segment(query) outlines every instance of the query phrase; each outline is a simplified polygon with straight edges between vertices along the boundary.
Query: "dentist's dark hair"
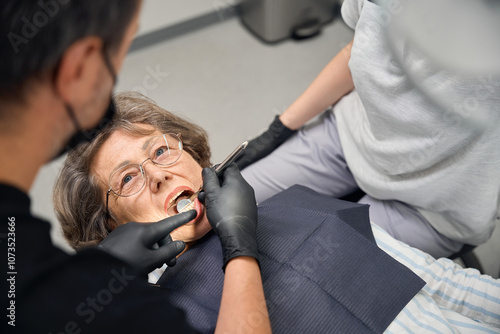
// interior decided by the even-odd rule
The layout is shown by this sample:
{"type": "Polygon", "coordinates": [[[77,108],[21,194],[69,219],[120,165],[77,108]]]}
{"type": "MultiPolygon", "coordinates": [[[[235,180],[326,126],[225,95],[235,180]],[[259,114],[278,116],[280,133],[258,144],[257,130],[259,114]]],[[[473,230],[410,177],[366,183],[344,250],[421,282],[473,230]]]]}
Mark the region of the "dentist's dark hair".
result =
{"type": "Polygon", "coordinates": [[[124,34],[139,6],[141,0],[4,0],[0,12],[0,101],[8,99],[22,102],[23,98],[29,89],[28,81],[46,75],[51,75],[55,70],[64,52],[77,40],[90,36],[100,37],[108,51],[112,53],[121,44],[124,34]]]}
{"type": "MultiPolygon", "coordinates": [[[[152,135],[156,129],[162,133],[168,133],[181,134],[184,154],[189,153],[196,162],[202,167],[210,167],[210,150],[207,133],[199,126],[160,107],[153,101],[138,93],[129,92],[115,94],[114,98],[117,109],[111,124],[90,143],[83,143],[69,153],[56,182],[53,192],[54,208],[65,238],[71,247],[78,249],[96,245],[110,233],[113,228],[124,222],[118,222],[110,207],[110,217],[106,214],[105,204],[106,192],[109,186],[98,179],[93,168],[93,162],[96,155],[108,138],[116,131],[120,130],[137,137],[152,135]],[[146,129],[143,125],[148,125],[151,129],[146,129]]],[[[110,203],[116,199],[113,195],[110,195],[110,203]]]]}

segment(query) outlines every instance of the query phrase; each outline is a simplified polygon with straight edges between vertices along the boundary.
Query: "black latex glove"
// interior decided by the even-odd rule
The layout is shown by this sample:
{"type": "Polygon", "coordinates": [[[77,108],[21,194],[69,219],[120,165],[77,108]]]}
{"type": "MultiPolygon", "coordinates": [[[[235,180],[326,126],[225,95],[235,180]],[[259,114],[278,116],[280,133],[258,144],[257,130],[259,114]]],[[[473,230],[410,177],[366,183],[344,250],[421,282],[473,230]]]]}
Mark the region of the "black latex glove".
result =
{"type": "Polygon", "coordinates": [[[257,161],[265,157],[287,140],[296,130],[288,129],[280,120],[278,115],[274,120],[270,125],[268,130],[259,136],[249,141],[247,148],[245,149],[235,161],[240,170],[257,161]]]}
{"type": "MultiPolygon", "coordinates": [[[[170,234],[158,241],[158,247],[161,247],[169,243],[173,242],[172,238],[171,238],[170,234]]],[[[174,257],[171,259],[166,263],[168,267],[172,267],[175,266],[176,262],[176,257],[174,257]]]]}
{"type": "Polygon", "coordinates": [[[174,230],[192,220],[196,217],[196,210],[191,210],[165,219],[155,223],[141,223],[131,222],[119,226],[106,237],[98,246],[98,247],[129,264],[142,274],[146,274],[155,269],[170,261],[183,251],[185,247],[185,243],[181,241],[159,242],[174,230]],[[155,249],[152,247],[157,243],[161,244],[155,249]]]}
{"type": "Polygon", "coordinates": [[[256,238],[257,218],[257,207],[253,188],[244,180],[234,162],[226,169],[221,177],[222,181],[222,185],[220,184],[219,179],[213,170],[209,168],[203,168],[203,192],[199,193],[199,200],[204,201],[208,220],[210,224],[218,236],[222,245],[223,255],[223,271],[230,259],[242,256],[249,256],[258,260],[258,250],[256,238]]]}

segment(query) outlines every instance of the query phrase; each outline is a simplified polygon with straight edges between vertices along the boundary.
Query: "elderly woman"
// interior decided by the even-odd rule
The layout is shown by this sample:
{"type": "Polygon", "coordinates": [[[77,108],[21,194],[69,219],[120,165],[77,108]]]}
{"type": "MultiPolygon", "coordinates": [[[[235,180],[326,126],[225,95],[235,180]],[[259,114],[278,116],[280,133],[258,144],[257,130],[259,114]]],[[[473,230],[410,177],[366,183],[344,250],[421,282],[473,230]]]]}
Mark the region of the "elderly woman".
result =
{"type": "MultiPolygon", "coordinates": [[[[479,276],[476,270],[465,270],[445,259],[437,260],[392,238],[374,225],[370,227],[366,207],[329,198],[300,187],[294,187],[259,205],[259,222],[257,234],[263,283],[273,330],[278,333],[329,332],[349,332],[364,333],[427,331],[445,333],[465,330],[492,331],[500,327],[500,282],[485,276],[479,276]],[[407,267],[424,280],[426,284],[411,272],[407,267]]],[[[176,203],[194,194],[202,185],[201,170],[210,165],[210,152],[206,134],[203,129],[161,108],[143,96],[123,92],[115,97],[118,110],[112,125],[92,142],[81,146],[69,155],[58,179],[54,192],[54,204],[67,241],[75,250],[96,245],[115,228],[130,221],[152,222],[177,214],[176,203]]],[[[162,269],[163,275],[156,285],[169,290],[174,303],[184,309],[192,326],[203,332],[211,332],[215,327],[222,286],[220,247],[208,221],[202,200],[195,199],[192,206],[198,214],[194,220],[171,233],[172,239],[185,241],[188,247],[180,256],[175,267],[162,269]]]]}

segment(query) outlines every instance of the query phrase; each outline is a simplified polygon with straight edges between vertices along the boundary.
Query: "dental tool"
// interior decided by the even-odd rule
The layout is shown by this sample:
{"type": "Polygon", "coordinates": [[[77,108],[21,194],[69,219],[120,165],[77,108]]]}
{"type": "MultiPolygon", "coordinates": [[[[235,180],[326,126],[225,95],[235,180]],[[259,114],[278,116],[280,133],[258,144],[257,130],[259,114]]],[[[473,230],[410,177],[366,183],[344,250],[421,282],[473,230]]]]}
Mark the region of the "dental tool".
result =
{"type": "MultiPolygon", "coordinates": [[[[238,146],[224,161],[217,165],[214,170],[218,177],[222,174],[222,173],[241,153],[248,145],[248,141],[245,141],[238,146]]],[[[193,201],[198,195],[202,189],[200,186],[200,189],[187,199],[183,199],[177,203],[176,209],[178,213],[183,212],[193,201]]]]}

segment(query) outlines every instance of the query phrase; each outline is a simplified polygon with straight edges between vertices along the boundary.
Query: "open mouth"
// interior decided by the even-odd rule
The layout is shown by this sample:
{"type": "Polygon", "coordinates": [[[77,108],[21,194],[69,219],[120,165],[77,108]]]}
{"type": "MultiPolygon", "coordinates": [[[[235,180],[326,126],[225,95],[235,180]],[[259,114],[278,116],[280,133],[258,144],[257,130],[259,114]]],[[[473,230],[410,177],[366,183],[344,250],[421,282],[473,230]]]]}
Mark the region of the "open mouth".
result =
{"type": "MultiPolygon", "coordinates": [[[[181,200],[190,198],[195,192],[187,186],[181,186],[174,189],[168,196],[165,202],[165,212],[169,217],[178,214],[177,205],[181,200]]],[[[189,224],[196,222],[200,217],[203,211],[203,206],[196,197],[191,203],[182,210],[183,212],[188,211],[194,209],[197,211],[197,215],[195,219],[190,222],[189,224]]]]}
{"type": "MultiPolygon", "coordinates": [[[[178,214],[177,205],[180,201],[184,199],[188,199],[190,197],[194,194],[194,192],[188,189],[182,189],[184,190],[177,191],[172,194],[168,200],[166,204],[166,213],[170,216],[172,216],[178,214]]],[[[185,208],[185,212],[186,211],[192,208],[188,208],[190,207],[194,207],[194,200],[189,206],[185,208]]]]}

